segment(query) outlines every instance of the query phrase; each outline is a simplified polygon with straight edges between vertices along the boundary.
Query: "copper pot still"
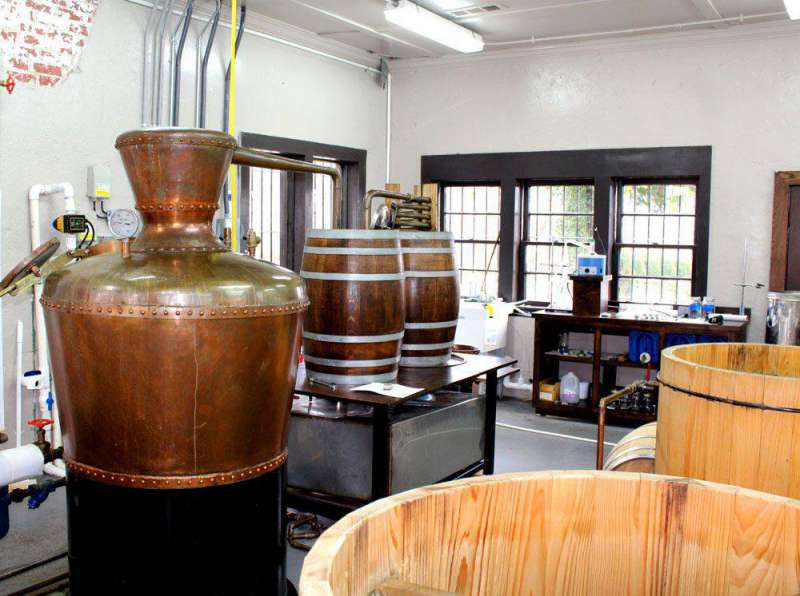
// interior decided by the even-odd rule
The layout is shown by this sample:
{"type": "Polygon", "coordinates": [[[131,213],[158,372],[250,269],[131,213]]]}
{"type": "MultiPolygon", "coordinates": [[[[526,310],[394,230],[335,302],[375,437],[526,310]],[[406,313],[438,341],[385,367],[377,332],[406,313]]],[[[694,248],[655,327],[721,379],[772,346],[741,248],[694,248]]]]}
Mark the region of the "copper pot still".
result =
{"type": "MultiPolygon", "coordinates": [[[[50,275],[45,282],[43,297],[53,374],[60,408],[65,457],[74,495],[85,489],[84,502],[90,502],[89,488],[99,484],[121,499],[160,498],[176,510],[189,491],[212,490],[210,499],[280,468],[286,459],[287,429],[297,368],[303,318],[309,303],[303,281],[288,269],[231,252],[213,234],[211,224],[230,163],[297,171],[317,171],[335,176],[336,190],[342,190],[337,171],[238,147],[234,137],[208,130],[150,129],[121,134],[116,141],[145,226],[127,251],[100,254],[50,275]]],[[[70,518],[70,540],[96,521],[73,513],[70,518]]],[[[200,559],[184,571],[195,574],[198,583],[206,581],[200,559]]],[[[209,532],[209,539],[237,540],[226,528],[209,532]]],[[[131,578],[105,577],[105,589],[131,578]]],[[[80,559],[84,563],[101,554],[90,553],[80,559]]],[[[155,541],[160,528],[149,528],[155,541]]],[[[180,522],[193,523],[189,512],[180,522]]],[[[202,546],[195,536],[188,544],[202,546]]],[[[214,580],[199,587],[209,590],[214,580]]]]}

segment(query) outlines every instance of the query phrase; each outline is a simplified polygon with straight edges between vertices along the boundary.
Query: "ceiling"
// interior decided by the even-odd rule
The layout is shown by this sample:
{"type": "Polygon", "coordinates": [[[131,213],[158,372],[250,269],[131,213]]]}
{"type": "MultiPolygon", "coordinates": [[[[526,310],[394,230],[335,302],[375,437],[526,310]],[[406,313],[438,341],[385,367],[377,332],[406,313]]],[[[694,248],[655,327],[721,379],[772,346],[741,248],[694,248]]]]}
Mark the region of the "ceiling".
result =
{"type": "MultiPolygon", "coordinates": [[[[482,34],[487,45],[486,52],[530,46],[532,36],[536,45],[549,45],[682,30],[739,27],[774,20],[786,20],[782,0],[449,0],[415,0],[420,4],[482,34]],[[479,10],[479,16],[453,16],[449,11],[479,10]],[[713,23],[708,22],[726,18],[731,21],[713,23]]],[[[386,22],[383,12],[385,0],[247,0],[250,10],[354,47],[383,56],[397,58],[417,58],[449,55],[457,52],[386,22]]]]}

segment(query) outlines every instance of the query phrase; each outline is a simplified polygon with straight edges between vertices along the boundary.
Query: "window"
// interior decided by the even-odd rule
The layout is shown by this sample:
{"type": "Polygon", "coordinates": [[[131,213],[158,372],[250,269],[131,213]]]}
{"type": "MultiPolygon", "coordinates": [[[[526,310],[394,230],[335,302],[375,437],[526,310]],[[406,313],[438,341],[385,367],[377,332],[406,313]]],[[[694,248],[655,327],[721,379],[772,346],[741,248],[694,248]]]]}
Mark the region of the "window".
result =
{"type": "Polygon", "coordinates": [[[621,185],[620,200],[618,207],[617,246],[618,263],[617,274],[617,297],[620,302],[630,302],[675,305],[689,303],[692,292],[692,283],[695,265],[696,225],[696,205],[697,187],[695,183],[645,182],[626,182],[621,185]]]}
{"type": "MultiPolygon", "coordinates": [[[[338,206],[334,205],[333,194],[333,182],[330,176],[319,174],[314,174],[313,179],[312,202],[312,216],[311,227],[315,229],[330,229],[338,226],[334,225],[336,211],[338,206]]],[[[341,167],[336,161],[322,158],[314,158],[314,164],[330,167],[334,167],[341,172],[341,167]]]]}
{"type": "Polygon", "coordinates": [[[525,195],[526,206],[523,225],[523,236],[521,244],[525,299],[549,303],[553,302],[553,291],[558,291],[561,275],[574,273],[577,267],[577,255],[594,248],[594,188],[592,184],[568,183],[553,184],[534,184],[527,187],[525,195]]]}
{"type": "Polygon", "coordinates": [[[443,196],[443,229],[454,234],[456,246],[456,265],[460,271],[460,281],[461,295],[466,297],[479,295],[498,296],[499,274],[500,190],[498,186],[445,186],[443,196]]]}
{"type": "Polygon", "coordinates": [[[250,226],[261,238],[261,242],[257,247],[255,257],[264,260],[277,264],[281,264],[281,214],[282,180],[281,171],[268,169],[250,168],[249,185],[249,218],[250,226]]]}

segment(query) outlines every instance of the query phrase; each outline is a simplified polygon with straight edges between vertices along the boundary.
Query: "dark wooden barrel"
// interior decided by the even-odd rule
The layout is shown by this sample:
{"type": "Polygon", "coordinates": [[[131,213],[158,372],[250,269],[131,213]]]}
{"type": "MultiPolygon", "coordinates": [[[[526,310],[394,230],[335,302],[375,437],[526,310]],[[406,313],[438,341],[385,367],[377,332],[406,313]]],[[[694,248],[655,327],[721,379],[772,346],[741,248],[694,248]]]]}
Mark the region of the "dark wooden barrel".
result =
{"type": "Polygon", "coordinates": [[[406,315],[405,328],[400,365],[412,367],[432,367],[445,365],[449,360],[455,336],[459,312],[459,294],[458,271],[455,265],[453,234],[446,232],[400,232],[400,241],[404,267],[406,315]]]}
{"type": "Polygon", "coordinates": [[[382,230],[312,230],[307,233],[301,275],[305,282],[311,304],[306,316],[303,334],[303,352],[309,378],[336,384],[361,384],[396,380],[404,324],[403,266],[397,232],[382,230]]]}

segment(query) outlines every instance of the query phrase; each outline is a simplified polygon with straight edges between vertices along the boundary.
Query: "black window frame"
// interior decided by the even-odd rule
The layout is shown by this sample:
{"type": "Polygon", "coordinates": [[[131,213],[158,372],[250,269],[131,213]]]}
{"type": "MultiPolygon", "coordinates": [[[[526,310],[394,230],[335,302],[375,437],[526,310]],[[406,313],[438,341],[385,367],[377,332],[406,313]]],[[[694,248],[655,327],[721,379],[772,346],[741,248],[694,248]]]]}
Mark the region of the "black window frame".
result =
{"type": "MultiPolygon", "coordinates": [[[[310,162],[321,157],[339,162],[342,169],[343,195],[344,204],[341,209],[339,221],[334,223],[334,227],[349,228],[363,228],[363,212],[361,204],[366,188],[367,150],[254,133],[242,132],[240,136],[240,146],[275,152],[283,156],[310,162]]],[[[281,265],[298,272],[301,264],[307,226],[311,223],[312,213],[313,182],[312,174],[290,172],[285,174],[281,209],[283,216],[281,240],[281,265]]],[[[240,197],[242,220],[242,228],[246,230],[249,226],[249,167],[240,167],[241,192],[240,197]]]]}
{"type": "MultiPolygon", "coordinates": [[[[440,186],[464,183],[479,185],[499,182],[501,187],[500,282],[499,295],[506,301],[523,300],[524,294],[519,275],[519,262],[521,231],[520,216],[525,185],[542,181],[593,180],[595,188],[595,225],[597,229],[594,250],[607,256],[610,273],[615,274],[614,246],[617,208],[616,204],[618,183],[625,179],[695,179],[697,186],[696,209],[696,258],[692,281],[692,295],[705,295],[707,287],[708,253],[712,146],[671,147],[520,152],[504,153],[429,155],[421,157],[421,183],[436,183],[440,186]]],[[[611,298],[616,301],[615,286],[611,298]]]]}
{"type": "MultiPolygon", "coordinates": [[[[615,207],[614,241],[612,250],[614,281],[611,287],[610,298],[615,301],[619,302],[620,260],[621,251],[623,247],[644,248],[657,248],[683,250],[692,250],[692,256],[691,291],[690,296],[705,296],[705,287],[702,293],[695,293],[695,270],[698,265],[698,251],[697,247],[698,231],[698,203],[697,198],[698,190],[696,190],[695,211],[693,215],[695,220],[694,231],[694,242],[690,245],[680,245],[624,243],[621,241],[622,227],[622,210],[623,190],[625,186],[652,185],[693,185],[699,189],[698,180],[692,177],[676,178],[621,178],[616,181],[616,187],[614,195],[615,207]]],[[[651,275],[639,276],[624,276],[631,279],[636,278],[652,279],[656,277],[651,275]]],[[[686,214],[667,215],[665,213],[662,217],[686,217],[686,214]]],[[[674,277],[669,279],[682,280],[683,278],[674,277]]],[[[624,303],[637,303],[632,300],[624,303]]],[[[677,306],[677,304],[672,304],[668,306],[677,306]]],[[[638,215],[653,216],[647,214],[638,215]]]]}
{"type": "MultiPolygon", "coordinates": [[[[465,182],[457,183],[446,183],[439,185],[440,200],[439,201],[440,206],[439,213],[440,220],[439,225],[441,230],[446,230],[445,223],[445,216],[454,214],[446,211],[446,203],[445,192],[447,187],[491,187],[501,189],[499,182],[492,182],[476,184],[465,182]]],[[[499,250],[499,245],[495,248],[497,241],[489,240],[465,240],[457,238],[453,241],[457,244],[482,244],[495,250],[499,250]]],[[[498,255],[497,261],[498,265],[498,287],[494,293],[489,293],[490,297],[499,295],[499,276],[500,260],[498,255]]],[[[502,195],[499,206],[501,223],[502,221],[502,195]]],[[[485,213],[473,212],[473,214],[496,215],[493,213],[485,213]]],[[[467,271],[475,272],[480,270],[472,269],[468,269],[467,271]]],[[[489,261],[490,265],[493,257],[490,256],[489,261]]],[[[460,267],[458,271],[463,271],[460,267]]],[[[501,229],[502,224],[498,227],[501,229]]]]}

